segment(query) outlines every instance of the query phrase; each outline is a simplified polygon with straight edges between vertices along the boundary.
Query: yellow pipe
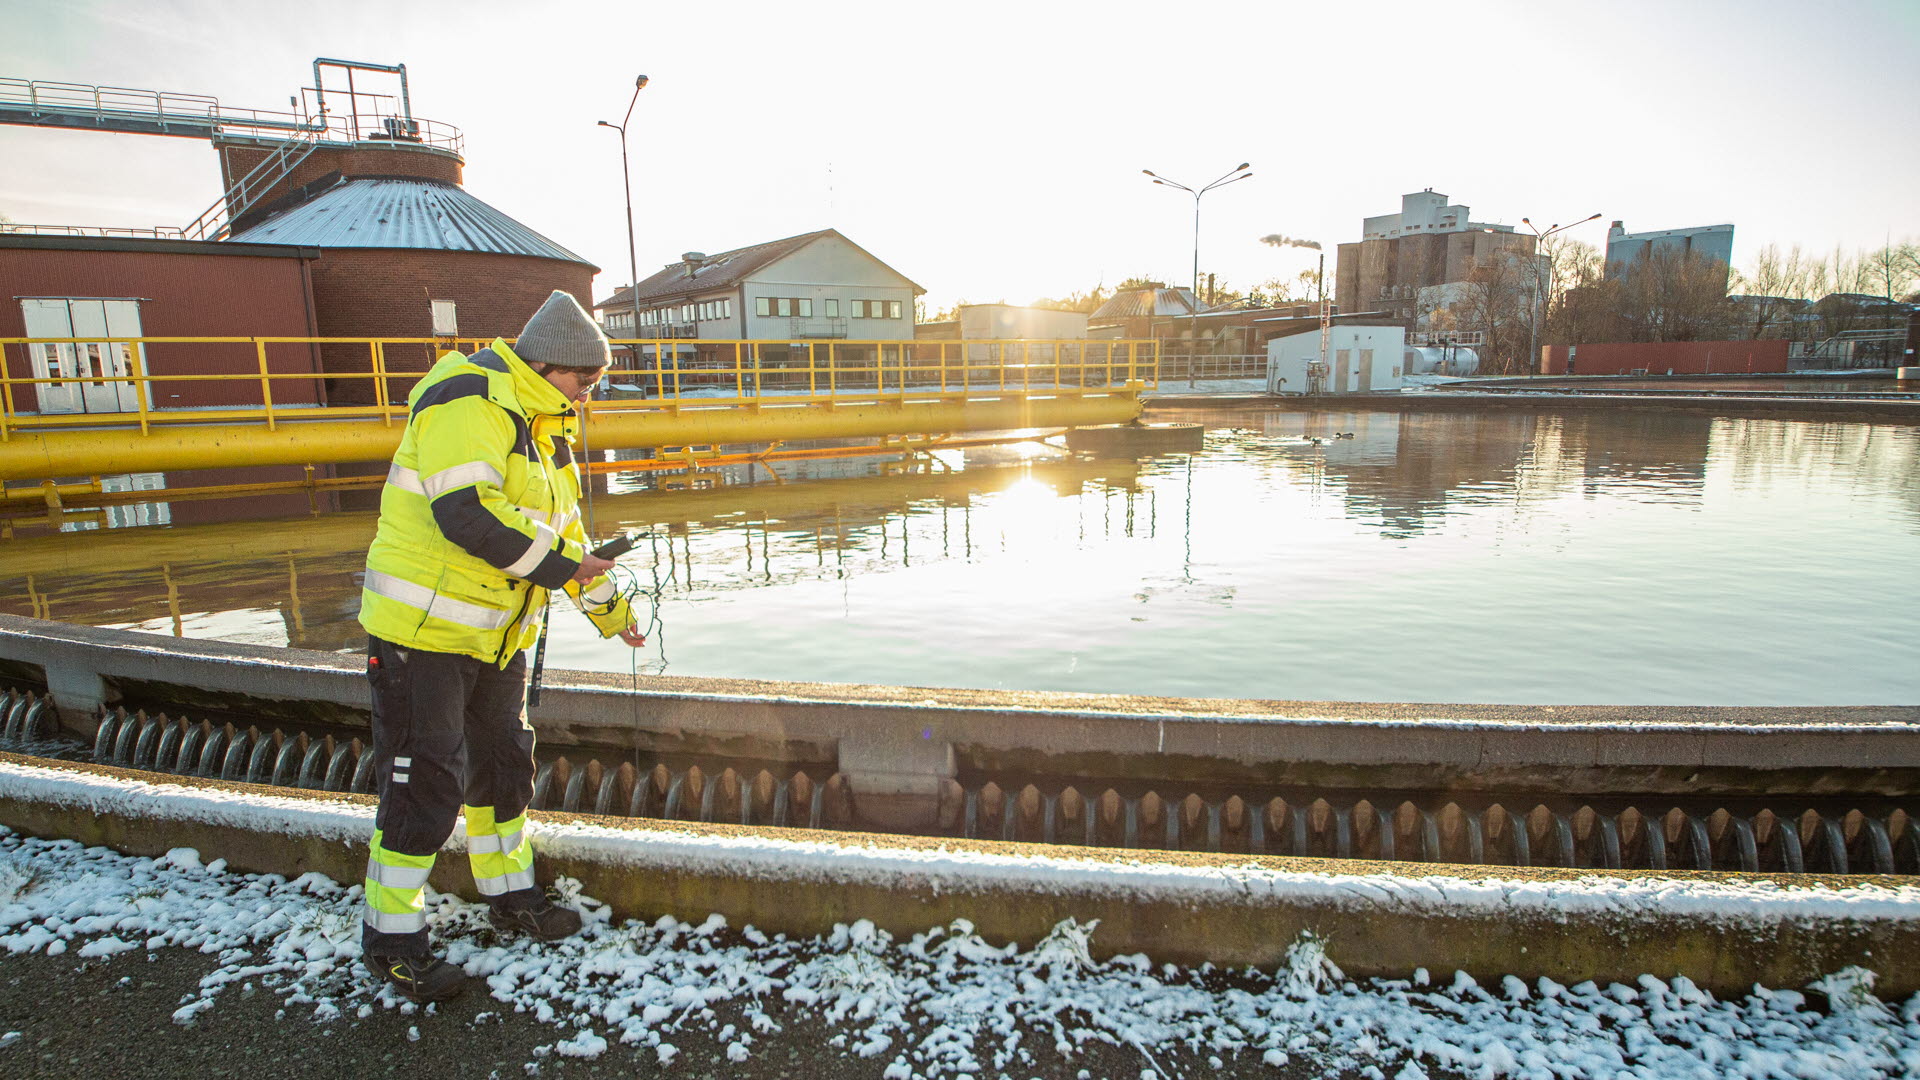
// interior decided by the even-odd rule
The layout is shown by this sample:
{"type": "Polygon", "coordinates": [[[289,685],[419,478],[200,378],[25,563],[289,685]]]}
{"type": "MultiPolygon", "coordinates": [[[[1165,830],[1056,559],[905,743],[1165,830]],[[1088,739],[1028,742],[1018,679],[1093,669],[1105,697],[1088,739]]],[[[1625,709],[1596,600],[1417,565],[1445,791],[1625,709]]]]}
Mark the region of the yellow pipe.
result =
{"type": "MultiPolygon", "coordinates": [[[[716,399],[689,399],[669,405],[610,403],[590,408],[584,442],[592,450],[867,437],[878,435],[1090,426],[1130,421],[1141,411],[1137,392],[1130,391],[980,398],[898,395],[876,400],[848,394],[828,407],[817,401],[765,398],[753,404],[726,404],[716,399]]],[[[133,425],[74,430],[17,429],[0,447],[0,481],[113,474],[282,465],[335,464],[388,460],[397,447],[403,429],[370,420],[283,420],[272,426],[252,422],[157,425],[144,434],[133,425]]]]}
{"type": "MultiPolygon", "coordinates": [[[[785,529],[802,528],[811,519],[841,517],[865,522],[934,498],[959,502],[974,493],[1000,491],[1027,479],[1071,492],[1090,482],[1130,489],[1138,483],[1139,466],[1135,461],[1059,458],[1009,466],[989,466],[951,472],[836,478],[789,484],[753,484],[684,491],[654,491],[596,495],[594,510],[599,531],[664,526],[673,531],[701,523],[780,522],[785,529]]],[[[280,519],[107,529],[80,536],[70,533],[17,537],[0,544],[0,561],[6,575],[98,576],[103,565],[121,571],[141,567],[250,561],[268,554],[278,557],[308,557],[363,552],[374,536],[376,512],[352,511],[280,519]]]]}

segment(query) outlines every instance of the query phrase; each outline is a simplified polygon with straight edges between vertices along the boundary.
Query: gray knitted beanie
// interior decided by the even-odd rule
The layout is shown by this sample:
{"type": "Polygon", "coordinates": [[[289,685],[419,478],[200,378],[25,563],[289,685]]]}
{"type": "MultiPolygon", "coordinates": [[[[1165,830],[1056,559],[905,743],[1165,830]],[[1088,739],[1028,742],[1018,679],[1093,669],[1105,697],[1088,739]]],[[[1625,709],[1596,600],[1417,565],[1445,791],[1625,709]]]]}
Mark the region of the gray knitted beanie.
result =
{"type": "Polygon", "coordinates": [[[611,354],[607,337],[574,297],[556,289],[524,327],[513,347],[516,354],[529,364],[546,364],[578,368],[604,368],[611,364],[611,354]]]}

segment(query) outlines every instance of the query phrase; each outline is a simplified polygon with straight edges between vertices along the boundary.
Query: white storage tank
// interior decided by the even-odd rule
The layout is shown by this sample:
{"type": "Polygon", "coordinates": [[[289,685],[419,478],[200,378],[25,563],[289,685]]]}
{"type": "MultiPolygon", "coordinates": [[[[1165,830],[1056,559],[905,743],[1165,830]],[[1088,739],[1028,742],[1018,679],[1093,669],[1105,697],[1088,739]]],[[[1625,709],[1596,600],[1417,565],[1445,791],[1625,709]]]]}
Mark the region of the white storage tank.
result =
{"type": "Polygon", "coordinates": [[[1424,375],[1468,376],[1477,373],[1479,363],[1477,354],[1474,349],[1458,346],[1428,346],[1405,348],[1404,370],[1409,375],[1424,375]]]}

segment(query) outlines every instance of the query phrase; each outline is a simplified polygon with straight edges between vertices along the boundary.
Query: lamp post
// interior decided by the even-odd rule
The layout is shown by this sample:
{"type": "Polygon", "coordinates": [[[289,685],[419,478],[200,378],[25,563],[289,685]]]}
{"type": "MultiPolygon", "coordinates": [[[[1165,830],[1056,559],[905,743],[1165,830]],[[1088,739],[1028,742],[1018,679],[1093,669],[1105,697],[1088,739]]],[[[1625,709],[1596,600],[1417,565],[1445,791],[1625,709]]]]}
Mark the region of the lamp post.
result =
{"type": "Polygon", "coordinates": [[[1563,225],[1555,224],[1543,233],[1524,216],[1521,222],[1536,234],[1535,268],[1536,286],[1532,305],[1533,315],[1530,321],[1530,338],[1529,367],[1537,367],[1539,360],[1538,348],[1539,324],[1543,315],[1543,275],[1541,246],[1545,239],[1559,232],[1601,217],[1602,213],[1595,213],[1588,217],[1563,225]]]}
{"type": "MultiPolygon", "coordinates": [[[[1147,168],[1141,171],[1152,178],[1155,184],[1171,187],[1192,194],[1194,201],[1194,235],[1191,291],[1195,305],[1199,303],[1198,280],[1198,258],[1200,231],[1200,202],[1204,194],[1219,187],[1248,178],[1252,175],[1248,162],[1242,162],[1226,174],[1197,190],[1160,176],[1147,168]]],[[[1191,310],[1190,315],[1190,337],[1197,337],[1197,310],[1191,310]]],[[[1191,343],[1188,359],[1191,380],[1194,359],[1193,348],[1196,343],[1191,343]]]]}
{"type": "MultiPolygon", "coordinates": [[[[613,124],[604,120],[598,121],[598,125],[616,130],[620,138],[628,240],[629,244],[631,320],[630,337],[637,340],[640,320],[636,254],[630,180],[626,142],[626,128],[637,100],[638,92],[648,84],[648,76],[643,74],[636,77],[633,94],[627,111],[620,124],[613,124]]],[[[638,348],[636,344],[633,348],[634,364],[638,367],[638,348]]]]}

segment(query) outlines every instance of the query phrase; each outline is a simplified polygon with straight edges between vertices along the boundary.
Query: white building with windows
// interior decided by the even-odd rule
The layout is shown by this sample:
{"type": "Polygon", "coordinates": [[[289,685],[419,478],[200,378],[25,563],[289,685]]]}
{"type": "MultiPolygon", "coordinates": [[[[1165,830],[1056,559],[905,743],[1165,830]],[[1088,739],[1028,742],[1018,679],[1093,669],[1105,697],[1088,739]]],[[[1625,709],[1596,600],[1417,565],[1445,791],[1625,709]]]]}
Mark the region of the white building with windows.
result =
{"type": "Polygon", "coordinates": [[[594,307],[610,338],[747,339],[801,344],[814,339],[903,340],[914,337],[914,299],[925,290],[832,228],[709,255],[691,251],[633,287],[620,289],[594,307]]]}

